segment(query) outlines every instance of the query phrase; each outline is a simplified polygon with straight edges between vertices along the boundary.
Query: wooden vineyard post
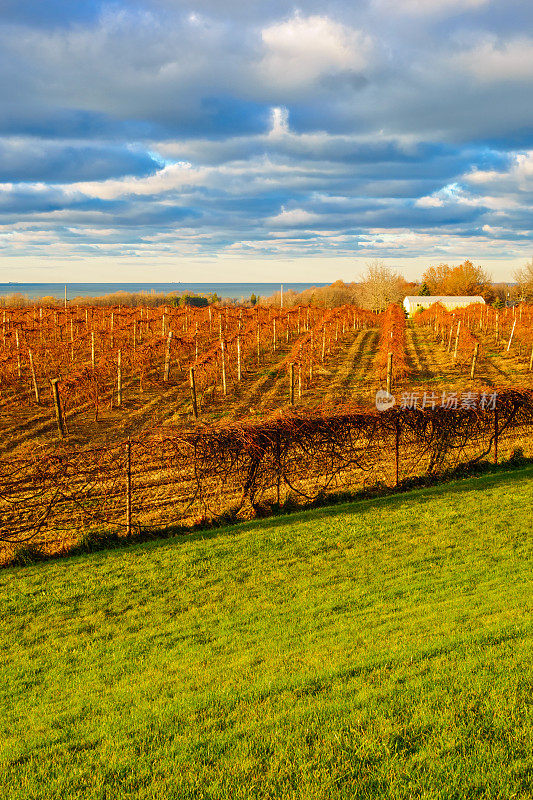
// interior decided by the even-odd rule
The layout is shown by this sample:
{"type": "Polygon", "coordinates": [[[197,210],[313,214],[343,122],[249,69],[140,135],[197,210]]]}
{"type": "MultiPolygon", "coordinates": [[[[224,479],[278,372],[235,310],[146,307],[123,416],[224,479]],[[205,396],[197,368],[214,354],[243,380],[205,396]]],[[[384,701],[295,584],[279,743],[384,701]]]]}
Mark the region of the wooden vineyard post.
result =
{"type": "Polygon", "coordinates": [[[451,351],[451,346],[453,334],[453,330],[454,326],[455,317],[452,313],[452,319],[450,329],[450,333],[448,345],[447,349],[447,353],[451,351]]]}
{"type": "Polygon", "coordinates": [[[110,324],[111,342],[111,346],[113,349],[114,345],[114,312],[111,313],[110,324]]]}
{"type": "Polygon", "coordinates": [[[275,352],[277,347],[276,323],[276,318],[274,316],[273,321],[273,352],[275,352]]]}
{"type": "Polygon", "coordinates": [[[117,356],[117,404],[120,408],[122,404],[122,370],[121,355],[121,351],[119,348],[117,356]]]}
{"type": "Polygon", "coordinates": [[[95,366],[95,335],[93,330],[91,333],[91,361],[92,369],[94,372],[95,366]]]}
{"type": "Polygon", "coordinates": [[[289,369],[289,396],[290,404],[294,406],[294,363],[291,363],[289,369]]]}
{"type": "Polygon", "coordinates": [[[529,370],[530,372],[533,371],[533,344],[532,346],[531,353],[529,363],[529,370]]]}
{"type": "Polygon", "coordinates": [[[497,342],[499,338],[499,311],[496,312],[495,327],[495,336],[497,342]]]}
{"type": "Polygon", "coordinates": [[[190,386],[191,396],[194,418],[197,419],[198,417],[198,410],[196,390],[195,375],[195,371],[194,367],[190,367],[190,386]]]}
{"type": "Polygon", "coordinates": [[[386,389],[388,394],[391,394],[392,388],[392,381],[393,359],[393,353],[389,351],[388,355],[387,366],[387,380],[386,389]]]}
{"type": "Polygon", "coordinates": [[[21,376],[21,369],[20,350],[19,333],[17,328],[15,331],[16,346],[17,352],[17,365],[18,377],[20,380],[21,376]]]}
{"type": "Polygon", "coordinates": [[[222,381],[223,395],[226,396],[227,394],[226,368],[225,342],[222,338],[220,342],[221,350],[221,365],[222,381]]]}
{"type": "Polygon", "coordinates": [[[514,333],[517,321],[515,317],[511,333],[508,343],[507,348],[507,352],[509,352],[513,338],[514,333]]]}
{"type": "Polygon", "coordinates": [[[298,365],[298,394],[300,401],[302,397],[302,373],[301,362],[299,362],[298,365]]]}
{"type": "Polygon", "coordinates": [[[61,405],[59,390],[58,383],[59,385],[59,379],[54,377],[51,381],[53,397],[56,419],[58,427],[59,432],[61,437],[65,437],[65,427],[61,405]]]}
{"type": "Polygon", "coordinates": [[[127,462],[126,466],[127,470],[127,483],[126,506],[126,530],[127,536],[131,536],[132,530],[132,480],[131,457],[131,438],[128,436],[127,445],[127,462]]]}
{"type": "Polygon", "coordinates": [[[237,336],[237,379],[240,384],[242,377],[241,351],[241,336],[240,331],[237,336]]]}
{"type": "Polygon", "coordinates": [[[459,320],[458,323],[456,334],[455,346],[454,351],[453,359],[455,362],[457,358],[458,348],[459,339],[461,324],[461,320],[459,320]]]}
{"type": "Polygon", "coordinates": [[[325,358],[326,338],[326,327],[324,324],[322,340],[321,361],[323,365],[324,363],[325,358]]]}
{"type": "Polygon", "coordinates": [[[280,505],[280,496],[281,474],[281,459],[280,436],[279,431],[276,431],[275,437],[276,459],[276,474],[277,496],[276,498],[278,509],[280,505]]]}
{"type": "Polygon", "coordinates": [[[498,447],[499,425],[498,415],[497,400],[496,402],[494,412],[494,463],[498,465],[498,447]]]}
{"type": "Polygon", "coordinates": [[[167,338],[165,353],[164,376],[164,382],[168,382],[169,378],[170,368],[170,350],[171,340],[173,335],[172,331],[169,331],[167,338]]]}
{"type": "Polygon", "coordinates": [[[136,349],[137,337],[137,324],[135,319],[133,322],[133,353],[135,354],[136,349]]]}
{"type": "Polygon", "coordinates": [[[32,351],[28,349],[28,355],[31,375],[34,392],[37,404],[40,404],[40,396],[34,366],[32,351]]]}
{"type": "Polygon", "coordinates": [[[395,433],[395,484],[397,488],[399,485],[399,457],[400,435],[400,427],[399,420],[398,416],[396,420],[395,433]]]}
{"type": "Polygon", "coordinates": [[[476,342],[474,348],[472,362],[470,375],[470,379],[473,380],[474,378],[476,365],[479,351],[479,342],[476,342]]]}

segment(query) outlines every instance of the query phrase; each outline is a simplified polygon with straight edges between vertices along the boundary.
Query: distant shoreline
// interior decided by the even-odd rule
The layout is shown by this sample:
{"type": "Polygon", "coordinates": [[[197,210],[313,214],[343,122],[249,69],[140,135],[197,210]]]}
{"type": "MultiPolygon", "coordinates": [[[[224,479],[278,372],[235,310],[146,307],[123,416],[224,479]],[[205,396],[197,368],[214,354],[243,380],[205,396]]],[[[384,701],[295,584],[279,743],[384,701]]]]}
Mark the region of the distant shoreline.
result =
{"type": "MultiPolygon", "coordinates": [[[[67,288],[67,298],[72,299],[78,297],[99,297],[120,292],[156,294],[160,293],[187,292],[198,294],[216,294],[223,299],[232,298],[238,299],[247,298],[252,294],[262,297],[269,297],[280,290],[280,283],[195,283],[184,282],[146,283],[139,282],[125,283],[26,283],[10,282],[0,284],[0,297],[16,294],[20,294],[30,299],[37,299],[45,297],[64,298],[65,284],[67,288]]],[[[307,282],[307,283],[292,282],[283,284],[284,290],[293,290],[299,292],[312,287],[325,287],[328,283],[307,282]]]]}

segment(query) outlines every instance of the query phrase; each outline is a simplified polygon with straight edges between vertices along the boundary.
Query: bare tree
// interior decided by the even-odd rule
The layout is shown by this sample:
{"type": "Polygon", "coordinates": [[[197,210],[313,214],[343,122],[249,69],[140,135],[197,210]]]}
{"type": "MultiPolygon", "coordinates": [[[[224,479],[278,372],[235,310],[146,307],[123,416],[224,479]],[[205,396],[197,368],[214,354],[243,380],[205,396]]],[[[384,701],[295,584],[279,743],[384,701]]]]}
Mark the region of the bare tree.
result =
{"type": "Polygon", "coordinates": [[[518,269],[514,274],[514,278],[518,285],[519,293],[519,297],[524,300],[531,301],[533,300],[533,258],[525,264],[523,268],[518,269]]]}
{"type": "Polygon", "coordinates": [[[379,311],[385,310],[390,303],[401,303],[406,295],[407,291],[407,283],[401,274],[388,267],[381,260],[374,260],[366,264],[366,271],[362,277],[361,284],[361,303],[362,307],[370,310],[379,311]]]}

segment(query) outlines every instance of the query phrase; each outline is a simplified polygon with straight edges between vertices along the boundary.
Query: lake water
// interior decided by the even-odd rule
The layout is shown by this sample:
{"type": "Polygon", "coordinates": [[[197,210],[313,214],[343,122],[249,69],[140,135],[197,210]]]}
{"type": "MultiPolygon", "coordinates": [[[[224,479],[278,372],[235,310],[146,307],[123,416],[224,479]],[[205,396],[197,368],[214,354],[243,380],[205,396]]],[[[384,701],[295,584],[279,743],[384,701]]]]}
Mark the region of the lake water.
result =
{"type": "MultiPolygon", "coordinates": [[[[216,293],[219,297],[236,299],[249,298],[252,293],[262,297],[269,297],[280,289],[280,283],[177,283],[67,283],[67,298],[72,299],[79,297],[96,297],[121,291],[134,293],[141,292],[166,293],[187,291],[200,294],[216,293]]],[[[63,299],[65,290],[65,283],[0,283],[0,296],[15,294],[21,294],[31,299],[36,299],[49,296],[63,299]]],[[[326,283],[283,283],[284,291],[293,290],[300,292],[313,286],[326,286],[326,283]]]]}

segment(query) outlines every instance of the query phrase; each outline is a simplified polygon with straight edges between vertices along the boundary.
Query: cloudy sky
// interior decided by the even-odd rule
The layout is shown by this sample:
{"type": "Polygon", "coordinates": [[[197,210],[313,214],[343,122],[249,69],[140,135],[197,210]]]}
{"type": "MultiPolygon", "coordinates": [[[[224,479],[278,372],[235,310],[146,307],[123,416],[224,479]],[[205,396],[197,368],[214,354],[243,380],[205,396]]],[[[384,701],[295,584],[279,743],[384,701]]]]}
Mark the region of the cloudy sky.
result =
{"type": "Polygon", "coordinates": [[[0,281],[157,280],[210,281],[355,279],[370,259],[379,258],[414,278],[428,263],[458,263],[466,257],[489,267],[495,279],[504,279],[532,256],[533,166],[533,6],[530,0],[305,0],[292,8],[278,1],[197,0],[192,4],[170,0],[107,3],[96,0],[0,0],[0,281]]]}

